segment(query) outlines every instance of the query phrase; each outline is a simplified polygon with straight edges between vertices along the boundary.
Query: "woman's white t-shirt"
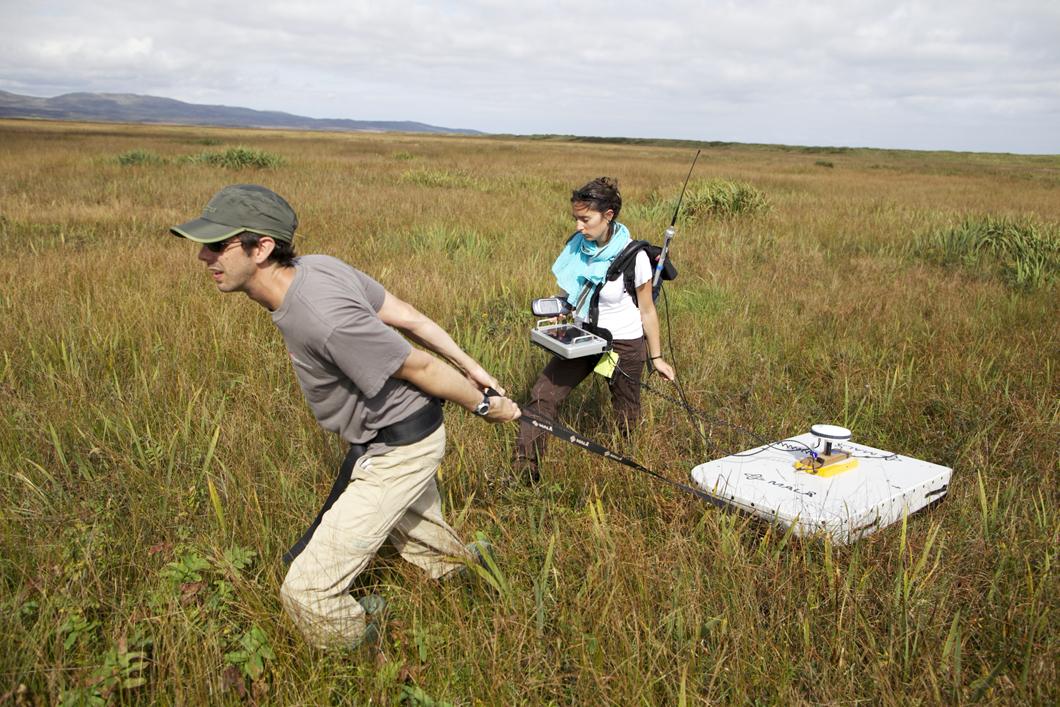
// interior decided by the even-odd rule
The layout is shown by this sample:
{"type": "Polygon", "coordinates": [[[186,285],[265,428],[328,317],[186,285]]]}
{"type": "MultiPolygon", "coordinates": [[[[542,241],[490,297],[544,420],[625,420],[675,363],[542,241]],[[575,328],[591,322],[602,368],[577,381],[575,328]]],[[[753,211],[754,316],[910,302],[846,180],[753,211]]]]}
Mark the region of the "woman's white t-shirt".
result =
{"type": "MultiPolygon", "coordinates": [[[[598,325],[610,331],[614,340],[640,339],[644,334],[639,308],[625,290],[624,278],[621,274],[616,280],[606,282],[601,289],[598,307],[598,325]]],[[[637,288],[653,278],[650,263],[645,251],[641,250],[636,256],[634,271],[634,283],[637,288]]]]}

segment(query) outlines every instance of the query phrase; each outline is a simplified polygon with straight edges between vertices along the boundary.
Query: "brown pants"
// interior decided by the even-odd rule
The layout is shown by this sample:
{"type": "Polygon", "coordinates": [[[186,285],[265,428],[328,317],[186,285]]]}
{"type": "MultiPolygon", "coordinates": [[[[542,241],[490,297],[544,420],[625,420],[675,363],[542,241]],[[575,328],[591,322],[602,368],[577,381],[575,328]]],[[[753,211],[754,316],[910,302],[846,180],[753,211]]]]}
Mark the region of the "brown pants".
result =
{"type": "MultiPolygon", "coordinates": [[[[609,382],[612,404],[621,429],[626,433],[638,422],[640,414],[640,382],[647,355],[645,339],[615,340],[612,349],[620,356],[617,368],[609,382]]],[[[548,363],[533,386],[525,409],[549,419],[555,419],[558,407],[578,384],[591,374],[599,359],[596,355],[572,359],[564,359],[557,356],[548,363]]],[[[517,438],[516,465],[536,481],[538,462],[545,449],[548,433],[527,424],[521,424],[517,438]]]]}

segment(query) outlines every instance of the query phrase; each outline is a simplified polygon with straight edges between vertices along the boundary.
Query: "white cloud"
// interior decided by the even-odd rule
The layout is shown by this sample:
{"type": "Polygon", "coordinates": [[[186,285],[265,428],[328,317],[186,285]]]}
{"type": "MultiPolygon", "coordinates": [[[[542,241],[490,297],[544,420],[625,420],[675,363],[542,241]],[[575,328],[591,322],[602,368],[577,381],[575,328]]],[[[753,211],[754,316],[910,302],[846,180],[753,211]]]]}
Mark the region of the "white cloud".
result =
{"type": "Polygon", "coordinates": [[[500,132],[550,132],[840,144],[933,148],[1060,152],[1060,132],[1048,127],[1060,114],[1060,2],[1022,0],[1008,3],[870,0],[860,2],[755,0],[740,2],[623,2],[595,5],[548,0],[524,6],[493,0],[385,3],[362,1],[265,2],[221,5],[197,0],[175,0],[162,7],[124,0],[84,2],[45,0],[25,6],[0,6],[0,88],[42,96],[72,90],[154,93],[197,102],[215,102],[325,117],[407,119],[500,132]],[[949,132],[930,121],[962,125],[949,132]]]}
{"type": "Polygon", "coordinates": [[[86,64],[101,69],[121,69],[161,58],[155,55],[152,37],[129,37],[116,42],[104,41],[92,38],[74,38],[48,39],[33,47],[28,48],[28,53],[36,58],[42,66],[68,72],[77,70],[86,64]]]}

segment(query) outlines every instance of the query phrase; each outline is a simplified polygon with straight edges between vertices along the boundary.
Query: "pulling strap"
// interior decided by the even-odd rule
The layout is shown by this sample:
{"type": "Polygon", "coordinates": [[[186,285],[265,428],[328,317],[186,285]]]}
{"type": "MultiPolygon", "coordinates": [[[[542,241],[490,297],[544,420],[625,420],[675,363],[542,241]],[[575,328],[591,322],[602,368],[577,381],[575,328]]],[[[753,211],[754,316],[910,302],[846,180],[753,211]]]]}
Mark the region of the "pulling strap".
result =
{"type": "Polygon", "coordinates": [[[289,564],[303,551],[312,538],[315,531],[320,524],[323,516],[332,506],[346,489],[349,484],[352,471],[358,459],[367,452],[367,445],[361,444],[351,444],[324,504],[309,528],[299,539],[283,556],[284,563],[289,564]]]}
{"type": "MultiPolygon", "coordinates": [[[[401,421],[380,429],[370,443],[381,443],[391,446],[401,446],[411,444],[425,439],[436,431],[443,423],[443,412],[440,400],[432,398],[428,404],[401,421]]],[[[328,511],[347,488],[349,484],[353,469],[357,462],[367,451],[367,444],[351,444],[324,504],[309,528],[283,556],[284,563],[289,564],[305,549],[322,520],[323,515],[328,511]]]]}
{"type": "Polygon", "coordinates": [[[524,410],[521,415],[520,422],[525,423],[549,433],[558,438],[588,451],[652,476],[678,489],[686,492],[718,508],[724,508],[728,507],[724,501],[692,487],[672,480],[647,468],[633,460],[618,454],[595,442],[583,437],[552,420],[548,420],[533,413],[524,410]]]}

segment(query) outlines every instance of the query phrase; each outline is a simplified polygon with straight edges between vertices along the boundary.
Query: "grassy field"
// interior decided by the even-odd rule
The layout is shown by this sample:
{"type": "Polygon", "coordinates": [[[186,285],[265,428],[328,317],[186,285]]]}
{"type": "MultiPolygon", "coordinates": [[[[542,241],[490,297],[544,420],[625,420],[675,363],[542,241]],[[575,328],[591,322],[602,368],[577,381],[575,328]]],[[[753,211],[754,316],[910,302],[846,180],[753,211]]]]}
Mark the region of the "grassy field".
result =
{"type": "MultiPolygon", "coordinates": [[[[261,182],[287,197],[301,217],[297,248],[348,259],[437,320],[521,400],[546,359],[527,339],[530,299],[554,291],[548,267],[570,230],[569,190],[603,173],[620,179],[633,236],[659,240],[694,151],[685,144],[313,133],[0,121],[0,704],[372,703],[441,704],[954,703],[1055,704],[1060,700],[1058,306],[1060,157],[708,145],[700,158],[673,253],[681,275],[668,292],[675,367],[693,406],[772,439],[804,432],[815,421],[851,426],[858,441],[951,466],[955,474],[945,503],[849,547],[793,538],[747,518],[719,512],[660,483],[559,443],[551,445],[540,488],[507,485],[515,426],[489,427],[460,410],[448,411],[449,451],[441,472],[448,517],[466,538],[487,534],[498,548],[498,576],[434,584],[392,556],[379,559],[358,590],[383,592],[390,604],[381,645],[331,656],[308,649],[280,609],[281,554],[313,517],[344,451],[313,422],[294,379],[282,341],[264,310],[243,297],[217,295],[191,245],[168,235],[167,227],[198,215],[211,194],[228,183],[261,182]]],[[[756,445],[745,433],[723,424],[706,425],[704,438],[672,403],[647,394],[644,423],[624,447],[611,424],[605,386],[600,379],[581,387],[563,412],[566,424],[684,482],[695,463],[756,445]]]]}

